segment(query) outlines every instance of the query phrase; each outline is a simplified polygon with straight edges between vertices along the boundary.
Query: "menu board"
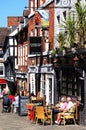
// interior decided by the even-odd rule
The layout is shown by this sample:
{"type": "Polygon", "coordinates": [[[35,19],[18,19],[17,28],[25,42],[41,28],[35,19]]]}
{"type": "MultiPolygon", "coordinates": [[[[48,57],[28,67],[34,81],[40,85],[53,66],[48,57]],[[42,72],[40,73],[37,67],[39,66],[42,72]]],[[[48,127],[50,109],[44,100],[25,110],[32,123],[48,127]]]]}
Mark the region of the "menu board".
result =
{"type": "Polygon", "coordinates": [[[32,100],[32,103],[36,106],[43,106],[43,100],[32,100]]]}
{"type": "Polygon", "coordinates": [[[26,116],[28,114],[28,110],[27,109],[26,104],[30,103],[30,98],[27,96],[20,96],[19,99],[19,115],[22,116],[26,116]]]}

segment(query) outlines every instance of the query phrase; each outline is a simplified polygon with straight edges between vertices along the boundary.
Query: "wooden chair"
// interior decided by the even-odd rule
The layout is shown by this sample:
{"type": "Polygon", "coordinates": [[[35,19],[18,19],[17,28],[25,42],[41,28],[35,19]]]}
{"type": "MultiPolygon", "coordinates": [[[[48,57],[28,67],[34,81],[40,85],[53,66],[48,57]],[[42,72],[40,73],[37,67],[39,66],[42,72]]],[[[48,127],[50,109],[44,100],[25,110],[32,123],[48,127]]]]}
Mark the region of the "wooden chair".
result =
{"type": "Polygon", "coordinates": [[[52,125],[52,109],[48,109],[47,112],[48,119],[50,120],[50,124],[52,125]]]}
{"type": "Polygon", "coordinates": [[[36,110],[35,113],[36,111],[35,116],[35,121],[37,125],[39,118],[42,122],[44,126],[45,121],[50,121],[51,126],[52,124],[52,109],[50,112],[50,110],[45,112],[44,109],[44,107],[42,106],[36,106],[36,110]]]}
{"type": "Polygon", "coordinates": [[[76,110],[76,106],[73,106],[70,110],[69,112],[64,112],[64,116],[62,117],[64,122],[64,126],[66,124],[66,120],[70,120],[69,119],[74,121],[74,124],[76,124],[75,115],[76,110]]]}

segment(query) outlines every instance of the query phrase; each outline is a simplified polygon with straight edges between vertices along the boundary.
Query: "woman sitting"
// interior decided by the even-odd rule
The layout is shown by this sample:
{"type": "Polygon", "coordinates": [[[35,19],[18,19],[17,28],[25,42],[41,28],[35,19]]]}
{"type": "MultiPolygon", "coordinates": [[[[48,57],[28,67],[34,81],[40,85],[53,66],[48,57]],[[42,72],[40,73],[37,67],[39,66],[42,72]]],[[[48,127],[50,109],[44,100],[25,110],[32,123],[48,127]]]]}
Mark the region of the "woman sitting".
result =
{"type": "Polygon", "coordinates": [[[67,106],[62,112],[58,113],[57,117],[57,121],[54,122],[57,123],[59,126],[60,122],[61,124],[62,118],[65,114],[65,113],[70,111],[70,110],[74,105],[74,104],[69,96],[67,99],[67,106]]]}
{"type": "MultiPolygon", "coordinates": [[[[63,110],[67,108],[67,104],[66,97],[62,97],[61,100],[62,101],[55,106],[57,107],[53,109],[53,121],[55,117],[54,116],[54,115],[59,113],[62,112],[63,112],[63,110]]],[[[55,122],[57,122],[56,120],[55,122]]]]}

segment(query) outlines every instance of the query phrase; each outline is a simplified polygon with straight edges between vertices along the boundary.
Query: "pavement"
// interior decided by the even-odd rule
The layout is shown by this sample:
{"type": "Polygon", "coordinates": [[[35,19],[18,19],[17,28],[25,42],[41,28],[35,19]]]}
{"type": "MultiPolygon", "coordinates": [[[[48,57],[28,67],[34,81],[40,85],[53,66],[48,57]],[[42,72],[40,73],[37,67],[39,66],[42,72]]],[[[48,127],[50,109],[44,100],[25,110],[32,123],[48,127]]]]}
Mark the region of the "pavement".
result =
{"type": "Polygon", "coordinates": [[[62,125],[59,126],[55,125],[50,126],[52,125],[45,125],[45,126],[38,124],[37,125],[32,122],[26,118],[28,117],[26,116],[20,116],[16,113],[11,113],[13,112],[9,113],[4,113],[6,112],[2,113],[2,109],[1,100],[0,101],[0,130],[86,130],[86,126],[74,125],[64,125],[66,126],[62,125]]]}

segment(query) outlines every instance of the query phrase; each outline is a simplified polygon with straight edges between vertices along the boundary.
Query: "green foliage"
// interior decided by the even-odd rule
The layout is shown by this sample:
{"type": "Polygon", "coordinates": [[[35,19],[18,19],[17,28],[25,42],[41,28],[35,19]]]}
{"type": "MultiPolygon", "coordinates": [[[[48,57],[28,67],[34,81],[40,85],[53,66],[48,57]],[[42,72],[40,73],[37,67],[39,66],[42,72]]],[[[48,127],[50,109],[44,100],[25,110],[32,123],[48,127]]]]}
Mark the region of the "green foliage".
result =
{"type": "Polygon", "coordinates": [[[79,42],[81,42],[83,44],[85,40],[86,34],[86,5],[81,5],[81,3],[79,2],[77,2],[75,7],[77,15],[77,26],[78,28],[77,29],[79,38],[79,42]]]}
{"type": "Polygon", "coordinates": [[[56,39],[59,43],[59,46],[62,47],[65,45],[66,37],[64,32],[59,32],[59,34],[57,34],[56,39]]]}
{"type": "Polygon", "coordinates": [[[66,21],[63,21],[62,27],[64,28],[66,35],[67,42],[69,42],[70,46],[70,47],[74,46],[74,44],[76,37],[76,20],[75,22],[74,18],[72,18],[70,14],[69,15],[66,21]]]}
{"type": "Polygon", "coordinates": [[[72,18],[72,15],[70,14],[68,15],[67,20],[63,21],[63,23],[64,24],[60,25],[64,30],[63,34],[61,31],[59,34],[58,34],[56,38],[59,43],[60,47],[63,47],[65,45],[70,47],[74,47],[74,43],[75,43],[77,39],[78,41],[76,42],[83,43],[86,41],[86,5],[83,5],[79,2],[78,1],[75,5],[75,10],[77,15],[76,17],[74,13],[72,18]]]}
{"type": "Polygon", "coordinates": [[[56,55],[56,49],[52,49],[51,53],[53,57],[54,56],[56,55]]]}

